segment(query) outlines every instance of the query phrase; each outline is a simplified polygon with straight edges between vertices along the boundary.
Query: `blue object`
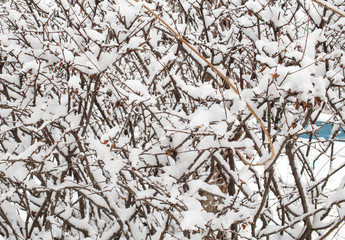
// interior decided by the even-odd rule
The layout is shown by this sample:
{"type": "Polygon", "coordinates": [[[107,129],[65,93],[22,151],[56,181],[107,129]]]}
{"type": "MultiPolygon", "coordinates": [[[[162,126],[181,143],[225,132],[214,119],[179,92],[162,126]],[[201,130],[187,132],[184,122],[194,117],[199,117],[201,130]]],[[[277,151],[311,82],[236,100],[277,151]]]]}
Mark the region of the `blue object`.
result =
{"type": "MultiPolygon", "coordinates": [[[[321,127],[318,131],[312,135],[312,139],[316,139],[315,134],[318,138],[322,137],[327,140],[328,140],[330,135],[331,135],[332,129],[333,128],[332,123],[327,123],[320,121],[318,121],[314,124],[317,126],[321,127]]],[[[341,140],[345,139],[345,133],[343,129],[341,127],[339,133],[335,138],[336,139],[341,140]]],[[[310,134],[304,134],[300,136],[303,138],[309,138],[310,134]]]]}

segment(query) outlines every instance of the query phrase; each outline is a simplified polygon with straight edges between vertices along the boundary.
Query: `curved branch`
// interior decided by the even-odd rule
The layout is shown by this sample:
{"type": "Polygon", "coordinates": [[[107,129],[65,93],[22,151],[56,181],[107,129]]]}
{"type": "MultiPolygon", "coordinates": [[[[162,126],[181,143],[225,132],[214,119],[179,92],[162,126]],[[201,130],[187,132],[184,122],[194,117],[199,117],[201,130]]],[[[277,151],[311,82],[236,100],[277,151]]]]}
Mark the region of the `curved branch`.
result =
{"type": "MultiPolygon", "coordinates": [[[[184,39],[168,24],[157,14],[152,10],[144,4],[143,7],[149,12],[165,26],[172,32],[176,39],[182,42],[191,50],[196,54],[209,66],[225,81],[238,96],[240,96],[239,92],[231,81],[223,74],[210,62],[204,57],[191,45],[184,39]]],[[[252,166],[262,166],[269,162],[273,160],[275,156],[274,148],[273,145],[272,140],[261,119],[258,116],[251,106],[250,106],[245,100],[247,109],[248,109],[257,121],[264,132],[269,142],[270,147],[271,151],[271,157],[263,162],[264,163],[258,163],[254,164],[247,161],[245,159],[240,153],[237,149],[236,152],[242,161],[246,164],[252,166]]],[[[134,1],[139,2],[139,0],[134,1]]]]}

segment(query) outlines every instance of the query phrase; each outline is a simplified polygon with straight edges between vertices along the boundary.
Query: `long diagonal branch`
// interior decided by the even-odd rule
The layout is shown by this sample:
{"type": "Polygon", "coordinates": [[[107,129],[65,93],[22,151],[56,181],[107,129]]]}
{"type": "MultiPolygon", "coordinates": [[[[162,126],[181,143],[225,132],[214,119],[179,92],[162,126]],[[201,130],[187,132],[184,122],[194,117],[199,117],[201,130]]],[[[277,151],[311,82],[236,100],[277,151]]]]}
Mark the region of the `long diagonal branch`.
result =
{"type": "MultiPolygon", "coordinates": [[[[238,96],[240,96],[239,92],[231,81],[223,74],[210,62],[203,56],[191,45],[184,39],[168,24],[157,14],[152,10],[144,4],[143,7],[149,12],[165,26],[169,29],[170,32],[172,32],[176,39],[182,42],[191,50],[196,54],[208,65],[225,81],[238,96]]],[[[247,109],[248,109],[257,121],[264,132],[268,140],[270,146],[271,154],[270,158],[261,163],[251,163],[246,160],[238,150],[236,150],[236,152],[242,161],[246,164],[252,166],[262,166],[269,162],[273,160],[275,156],[274,148],[273,145],[272,140],[261,119],[258,116],[252,107],[245,100],[247,109]]],[[[139,0],[134,1],[139,2],[139,0]]]]}

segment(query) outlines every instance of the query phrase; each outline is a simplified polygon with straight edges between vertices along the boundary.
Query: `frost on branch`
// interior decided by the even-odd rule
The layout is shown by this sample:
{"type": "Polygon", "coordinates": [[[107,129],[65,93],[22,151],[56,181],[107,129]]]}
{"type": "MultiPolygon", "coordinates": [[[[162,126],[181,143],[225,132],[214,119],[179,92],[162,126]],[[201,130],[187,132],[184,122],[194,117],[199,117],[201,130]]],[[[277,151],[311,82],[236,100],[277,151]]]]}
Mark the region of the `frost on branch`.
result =
{"type": "MultiPolygon", "coordinates": [[[[343,150],[337,137],[345,123],[344,87],[345,43],[345,19],[323,6],[307,1],[264,1],[259,0],[237,1],[152,1],[146,4],[234,83],[240,95],[236,94],[204,61],[180,41],[139,3],[120,0],[88,0],[82,1],[62,0],[40,1],[18,0],[1,4],[0,19],[0,236],[8,239],[266,239],[307,239],[331,236],[344,220],[344,180],[341,174],[345,165],[343,150]],[[247,104],[253,108],[274,142],[275,158],[262,167],[246,166],[240,157],[251,163],[261,163],[269,159],[272,150],[260,126],[248,109],[247,104]],[[327,139],[318,137],[319,121],[333,124],[327,139]],[[309,139],[299,137],[307,134],[309,139]]],[[[328,4],[341,11],[345,10],[342,1],[332,0],[328,4]]]]}

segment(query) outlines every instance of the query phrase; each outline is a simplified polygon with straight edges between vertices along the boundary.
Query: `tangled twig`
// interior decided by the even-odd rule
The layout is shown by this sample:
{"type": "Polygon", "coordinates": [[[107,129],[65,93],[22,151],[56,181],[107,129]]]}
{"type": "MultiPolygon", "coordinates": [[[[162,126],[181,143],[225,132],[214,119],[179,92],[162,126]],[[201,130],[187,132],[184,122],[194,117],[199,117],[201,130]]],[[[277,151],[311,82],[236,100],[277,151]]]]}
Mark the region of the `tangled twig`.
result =
{"type": "MultiPolygon", "coordinates": [[[[210,62],[203,56],[179,34],[168,24],[157,14],[154,11],[144,4],[143,7],[145,9],[149,12],[165,26],[172,32],[176,39],[182,42],[191,50],[196,54],[209,66],[226,82],[237,95],[241,97],[240,93],[239,92],[231,81],[223,74],[210,62]]],[[[242,155],[237,149],[236,152],[242,161],[246,164],[252,166],[262,166],[273,160],[275,156],[274,148],[272,140],[262,121],[258,116],[251,106],[249,105],[247,101],[245,101],[247,109],[248,109],[257,121],[265,134],[268,140],[270,146],[271,154],[270,158],[266,160],[262,163],[251,163],[245,160],[245,159],[242,155]]],[[[134,1],[139,2],[139,0],[134,1]]]]}

